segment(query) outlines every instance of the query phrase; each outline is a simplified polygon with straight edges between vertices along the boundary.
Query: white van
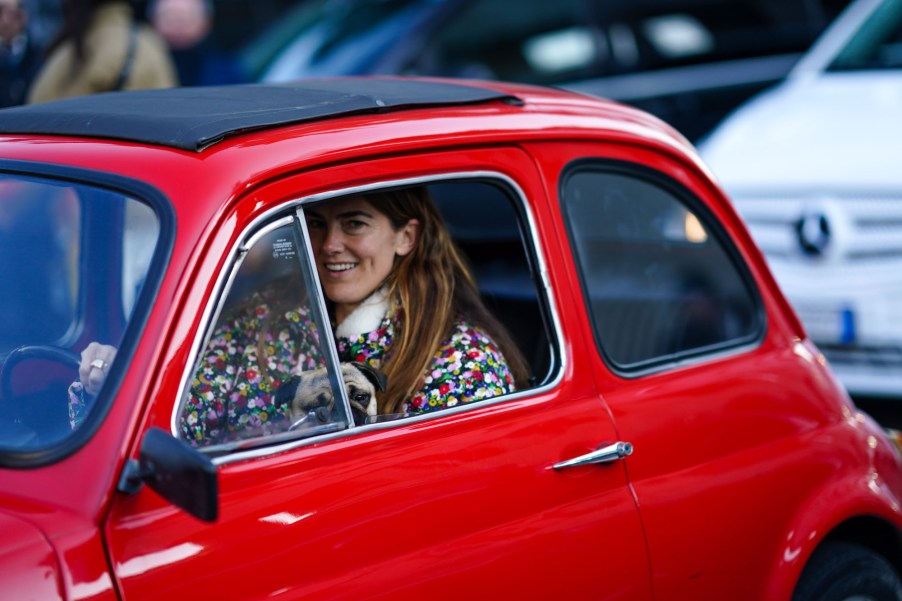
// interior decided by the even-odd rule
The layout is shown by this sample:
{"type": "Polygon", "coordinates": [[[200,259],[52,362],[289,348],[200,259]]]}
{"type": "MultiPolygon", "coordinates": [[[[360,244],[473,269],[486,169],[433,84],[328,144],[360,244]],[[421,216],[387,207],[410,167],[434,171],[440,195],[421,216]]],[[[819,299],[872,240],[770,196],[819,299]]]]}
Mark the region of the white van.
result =
{"type": "Polygon", "coordinates": [[[732,198],[809,333],[818,344],[851,394],[902,398],[902,0],[857,0],[831,25],[780,85],[742,105],[699,144],[701,153],[732,198]]]}

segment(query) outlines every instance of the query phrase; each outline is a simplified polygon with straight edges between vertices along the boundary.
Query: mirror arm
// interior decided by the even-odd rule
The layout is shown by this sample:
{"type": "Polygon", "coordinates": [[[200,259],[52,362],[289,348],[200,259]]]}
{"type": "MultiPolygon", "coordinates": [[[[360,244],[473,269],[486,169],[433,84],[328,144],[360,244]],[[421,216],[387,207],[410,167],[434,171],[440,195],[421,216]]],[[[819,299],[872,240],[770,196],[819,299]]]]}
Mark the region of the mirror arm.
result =
{"type": "Polygon", "coordinates": [[[142,470],[139,461],[133,459],[129,459],[124,467],[117,486],[117,491],[130,496],[137,494],[141,489],[146,479],[153,475],[147,470],[142,470]]]}

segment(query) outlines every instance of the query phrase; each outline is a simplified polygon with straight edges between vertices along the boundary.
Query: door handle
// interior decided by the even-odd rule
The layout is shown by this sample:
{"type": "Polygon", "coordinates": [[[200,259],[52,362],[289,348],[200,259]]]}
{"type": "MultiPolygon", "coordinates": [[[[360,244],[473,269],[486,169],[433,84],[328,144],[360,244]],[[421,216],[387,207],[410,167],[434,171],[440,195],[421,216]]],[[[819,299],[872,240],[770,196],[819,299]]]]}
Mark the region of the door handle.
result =
{"type": "Polygon", "coordinates": [[[618,442],[614,443],[604,443],[595,451],[567,460],[556,463],[551,467],[555,470],[559,470],[570,467],[592,464],[605,464],[620,460],[632,454],[633,450],[633,444],[626,442],[618,442]]]}

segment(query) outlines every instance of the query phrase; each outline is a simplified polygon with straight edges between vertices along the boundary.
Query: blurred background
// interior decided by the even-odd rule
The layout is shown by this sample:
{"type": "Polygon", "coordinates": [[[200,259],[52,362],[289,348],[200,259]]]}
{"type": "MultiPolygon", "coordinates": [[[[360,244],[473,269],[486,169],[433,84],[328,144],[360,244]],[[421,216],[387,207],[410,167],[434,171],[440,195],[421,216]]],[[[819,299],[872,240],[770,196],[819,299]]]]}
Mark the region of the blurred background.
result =
{"type": "MultiPolygon", "coordinates": [[[[745,99],[782,79],[823,29],[845,6],[849,0],[603,0],[276,0],[139,0],[133,2],[136,17],[167,29],[162,32],[177,53],[201,43],[205,52],[228,56],[247,81],[284,81],[308,76],[358,74],[408,74],[486,78],[560,86],[628,102],[662,117],[695,142],[745,99]],[[165,5],[170,16],[156,21],[153,14],[165,5]],[[192,24],[199,18],[210,20],[207,25],[192,24]]],[[[63,0],[0,0],[4,6],[21,5],[27,17],[23,26],[39,49],[46,49],[63,25],[63,0]]],[[[68,3],[84,11],[91,1],[72,0],[68,3]]]]}
{"type": "MultiPolygon", "coordinates": [[[[696,144],[739,210],[804,324],[861,406],[892,427],[902,426],[902,222],[902,169],[898,159],[902,134],[902,0],[404,0],[141,0],[131,3],[134,18],[160,36],[172,58],[178,85],[210,85],[238,82],[283,82],[307,77],[360,74],[392,74],[494,79],[556,86],[630,103],[663,119],[696,144]]],[[[62,31],[87,26],[96,7],[124,0],[0,0],[0,90],[4,107],[28,101],[28,89],[62,31]]]]}

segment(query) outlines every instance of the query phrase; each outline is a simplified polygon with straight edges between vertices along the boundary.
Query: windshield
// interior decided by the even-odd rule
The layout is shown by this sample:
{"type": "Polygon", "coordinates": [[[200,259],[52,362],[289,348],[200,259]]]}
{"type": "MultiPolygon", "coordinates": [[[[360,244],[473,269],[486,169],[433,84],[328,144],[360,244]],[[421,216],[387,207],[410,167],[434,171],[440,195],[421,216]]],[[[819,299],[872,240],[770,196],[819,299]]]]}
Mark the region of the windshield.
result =
{"type": "Polygon", "coordinates": [[[886,0],[874,11],[828,67],[828,71],[870,70],[881,69],[902,69],[902,0],[886,0]]]}
{"type": "MultiPolygon", "coordinates": [[[[82,184],[0,173],[0,271],[4,285],[0,289],[0,303],[5,317],[0,323],[0,449],[31,450],[46,448],[66,439],[90,416],[97,394],[84,394],[79,407],[73,405],[72,386],[78,379],[78,364],[81,352],[91,341],[119,348],[140,291],[143,286],[160,231],[158,217],[148,205],[120,193],[82,184]]],[[[116,366],[112,364],[104,366],[105,372],[116,366]]]]}

